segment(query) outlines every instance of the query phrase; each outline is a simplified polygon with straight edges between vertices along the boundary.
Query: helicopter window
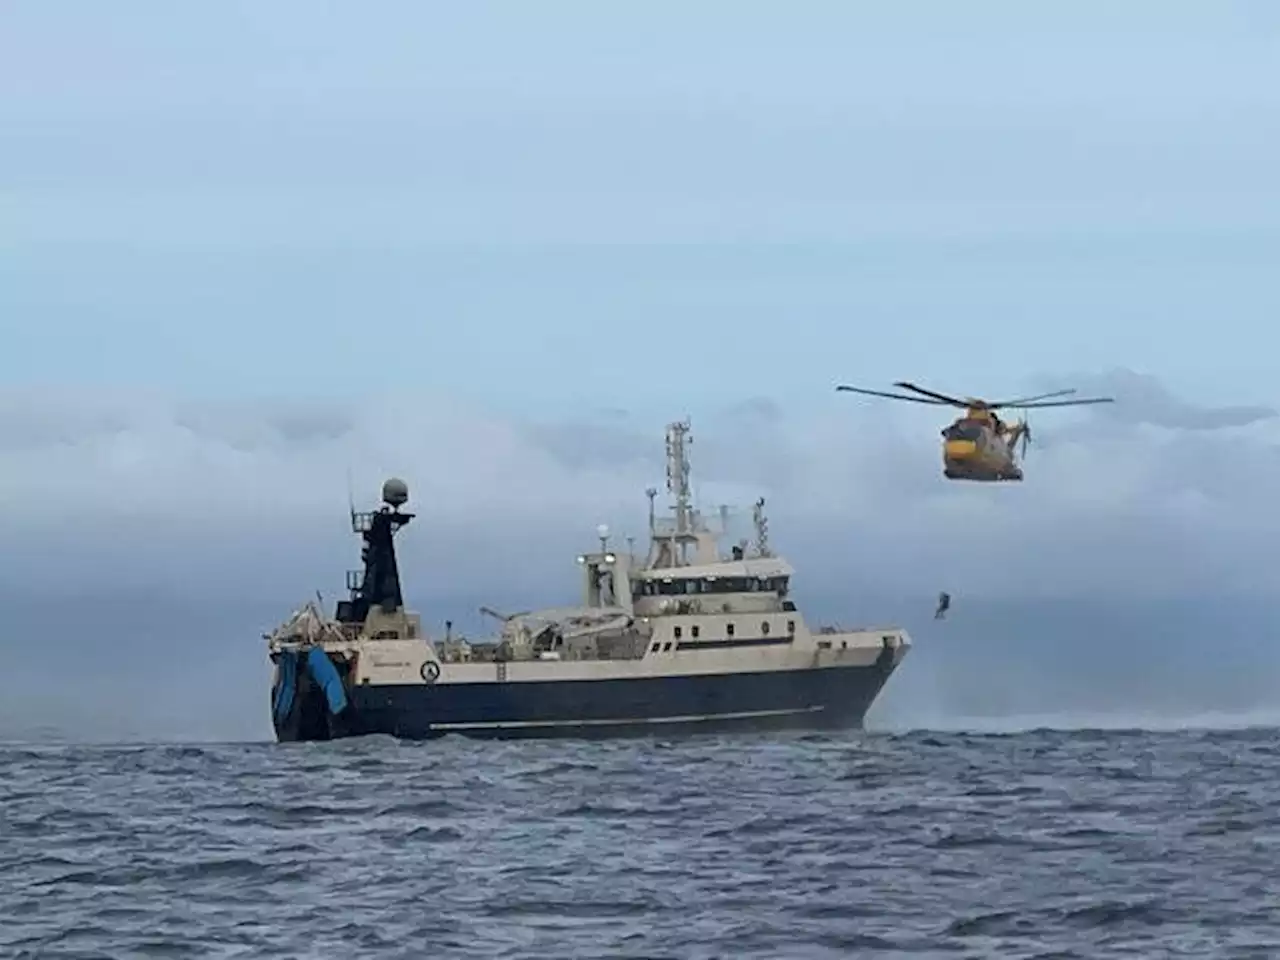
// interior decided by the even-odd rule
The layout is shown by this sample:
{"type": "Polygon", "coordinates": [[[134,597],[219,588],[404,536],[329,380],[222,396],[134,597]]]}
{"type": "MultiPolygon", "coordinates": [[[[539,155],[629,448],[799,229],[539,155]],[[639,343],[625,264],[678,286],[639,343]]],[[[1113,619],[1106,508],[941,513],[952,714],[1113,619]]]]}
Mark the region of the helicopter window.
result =
{"type": "Polygon", "coordinates": [[[980,439],[982,435],[982,427],[972,424],[960,423],[958,424],[953,424],[944,431],[944,436],[947,440],[972,441],[976,441],[980,439]]]}

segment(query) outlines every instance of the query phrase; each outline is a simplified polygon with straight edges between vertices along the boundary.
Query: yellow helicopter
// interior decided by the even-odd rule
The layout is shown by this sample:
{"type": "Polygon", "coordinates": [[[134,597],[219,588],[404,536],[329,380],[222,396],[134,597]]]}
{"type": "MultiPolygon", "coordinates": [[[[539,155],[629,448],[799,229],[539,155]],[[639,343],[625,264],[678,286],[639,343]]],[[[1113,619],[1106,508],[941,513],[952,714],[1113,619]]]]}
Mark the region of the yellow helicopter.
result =
{"type": "Polygon", "coordinates": [[[1024,458],[1031,435],[1026,418],[1012,424],[1001,420],[995,411],[1002,409],[1023,409],[1082,405],[1114,402],[1114,398],[1106,397],[1059,400],[1051,399],[1076,394],[1074,388],[994,403],[975,398],[957,398],[925,389],[908,382],[896,382],[894,386],[917,395],[898,394],[843,385],[837,386],[836,390],[932,405],[948,405],[965,410],[965,414],[943,429],[943,474],[947,479],[985,482],[1022,481],[1024,472],[1018,462],[1019,456],[1024,458]]]}

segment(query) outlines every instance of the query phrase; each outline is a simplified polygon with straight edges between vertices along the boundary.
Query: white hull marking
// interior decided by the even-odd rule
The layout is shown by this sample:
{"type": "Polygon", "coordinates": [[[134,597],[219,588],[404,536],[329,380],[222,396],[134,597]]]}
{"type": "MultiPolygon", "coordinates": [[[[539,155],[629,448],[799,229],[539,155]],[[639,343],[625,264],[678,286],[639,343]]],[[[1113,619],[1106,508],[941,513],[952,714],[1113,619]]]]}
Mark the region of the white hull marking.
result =
{"type": "Polygon", "coordinates": [[[429,725],[431,729],[442,730],[529,728],[581,727],[653,724],[667,724],[780,717],[822,712],[825,708],[822,704],[803,708],[738,712],[704,715],[692,715],[645,718],[599,719],[564,721],[553,720],[537,721],[503,721],[460,723],[437,723],[429,725]]]}

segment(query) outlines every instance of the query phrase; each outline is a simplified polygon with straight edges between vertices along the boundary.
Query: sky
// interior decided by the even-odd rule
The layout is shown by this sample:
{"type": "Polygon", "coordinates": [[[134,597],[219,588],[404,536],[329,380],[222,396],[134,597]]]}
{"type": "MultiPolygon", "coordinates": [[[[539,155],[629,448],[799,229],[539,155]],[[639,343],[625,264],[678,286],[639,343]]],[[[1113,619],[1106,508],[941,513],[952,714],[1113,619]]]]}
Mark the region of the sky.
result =
{"type": "Polygon", "coordinates": [[[944,380],[951,390],[1001,393],[1025,375],[1122,366],[1165,377],[1225,404],[1264,388],[1234,381],[1265,374],[1280,294],[1269,273],[1280,250],[1280,193],[1272,175],[1280,134],[1280,16],[1265,2],[920,3],[544,4],[341,4],[232,2],[181,8],[155,0],[102,5],[18,0],[0,12],[1,311],[18,327],[0,362],[9,382],[165,386],[208,395],[350,389],[370,379],[429,384],[502,410],[563,413],[593,397],[666,408],[757,392],[821,409],[833,380],[944,380]]]}
{"type": "MultiPolygon", "coordinates": [[[[344,524],[348,490],[366,504],[387,474],[407,479],[420,517],[403,542],[409,594],[434,611],[561,600],[576,587],[572,559],[600,523],[642,537],[646,486],[661,485],[663,424],[690,415],[700,502],[711,505],[768,497],[775,545],[790,555],[813,602],[864,620],[947,590],[972,602],[1256,603],[1274,594],[1277,484],[1280,212],[1280,13],[1272,3],[738,3],[377,5],[130,2],[104,5],[17,0],[0,8],[0,532],[0,594],[40,610],[45,599],[113,612],[103,630],[129,632],[117,603],[155,624],[206,605],[242,630],[322,589],[331,597],[358,553],[344,524]],[[1037,412],[1025,483],[985,488],[940,478],[938,410],[834,394],[838,382],[882,388],[901,378],[987,398],[1068,386],[1116,396],[1112,409],[1037,412]]],[[[31,659],[32,683],[54,668],[31,659]]]]}

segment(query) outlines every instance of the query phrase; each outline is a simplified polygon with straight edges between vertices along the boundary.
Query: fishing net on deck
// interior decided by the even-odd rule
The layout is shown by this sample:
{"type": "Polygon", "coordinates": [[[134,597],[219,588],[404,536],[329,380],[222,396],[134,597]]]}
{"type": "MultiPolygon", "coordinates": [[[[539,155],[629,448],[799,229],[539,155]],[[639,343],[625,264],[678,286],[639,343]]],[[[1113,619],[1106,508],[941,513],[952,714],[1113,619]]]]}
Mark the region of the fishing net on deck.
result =
{"type": "Polygon", "coordinates": [[[342,625],[326,617],[314,602],[308,602],[268,636],[268,641],[273,644],[314,644],[326,641],[340,641],[346,639],[342,625]]]}

